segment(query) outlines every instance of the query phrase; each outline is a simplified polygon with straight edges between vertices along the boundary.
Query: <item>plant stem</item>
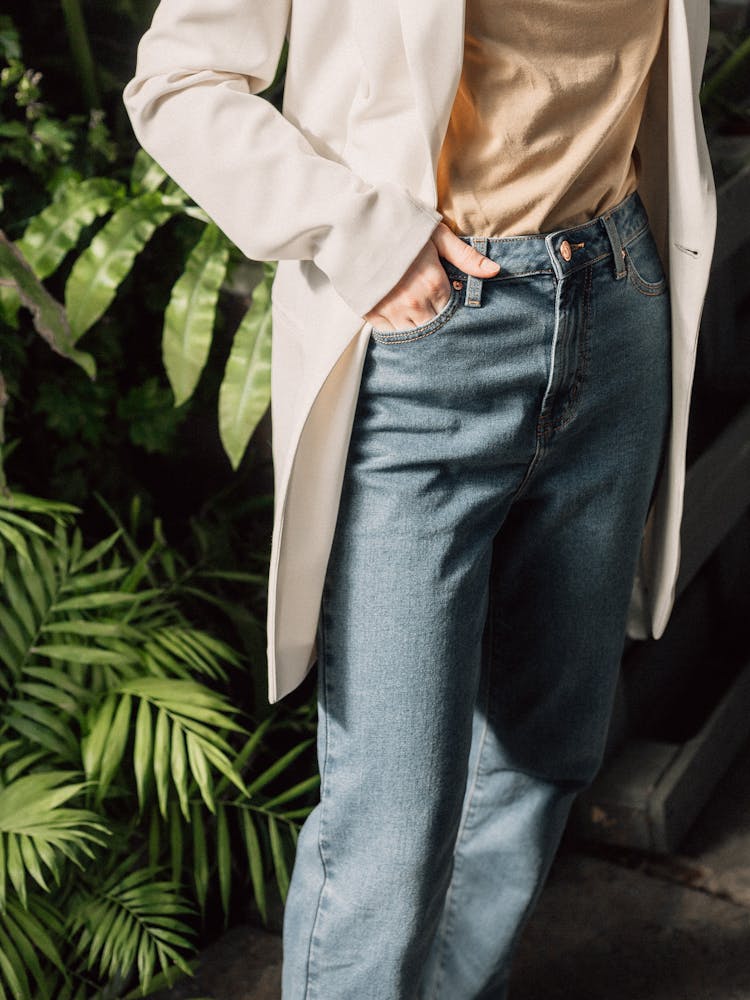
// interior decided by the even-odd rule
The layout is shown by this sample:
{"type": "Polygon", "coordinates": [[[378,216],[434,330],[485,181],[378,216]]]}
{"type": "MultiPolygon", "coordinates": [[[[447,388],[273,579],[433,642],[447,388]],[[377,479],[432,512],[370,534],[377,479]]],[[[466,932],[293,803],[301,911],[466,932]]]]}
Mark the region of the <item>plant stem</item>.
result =
{"type": "Polygon", "coordinates": [[[101,99],[96,77],[96,69],[81,6],[80,0],[61,0],[62,8],[71,52],[85,101],[89,110],[101,107],[101,99]]]}

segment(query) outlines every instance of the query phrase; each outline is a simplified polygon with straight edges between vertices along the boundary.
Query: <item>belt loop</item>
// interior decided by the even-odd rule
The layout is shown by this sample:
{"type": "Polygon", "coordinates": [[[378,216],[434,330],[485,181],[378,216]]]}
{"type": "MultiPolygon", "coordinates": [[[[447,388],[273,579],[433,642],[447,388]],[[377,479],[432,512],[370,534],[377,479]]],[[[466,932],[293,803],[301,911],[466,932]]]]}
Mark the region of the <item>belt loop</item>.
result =
{"type": "Polygon", "coordinates": [[[610,214],[606,213],[602,218],[613,252],[615,264],[615,273],[617,280],[626,277],[625,256],[625,252],[622,245],[617,227],[610,214]]]}
{"type": "MultiPolygon", "coordinates": [[[[467,283],[464,304],[471,307],[477,307],[481,306],[481,300],[483,283],[483,279],[467,273],[467,283]]],[[[482,254],[486,254],[487,246],[487,237],[473,237],[469,237],[472,247],[482,254]]]]}

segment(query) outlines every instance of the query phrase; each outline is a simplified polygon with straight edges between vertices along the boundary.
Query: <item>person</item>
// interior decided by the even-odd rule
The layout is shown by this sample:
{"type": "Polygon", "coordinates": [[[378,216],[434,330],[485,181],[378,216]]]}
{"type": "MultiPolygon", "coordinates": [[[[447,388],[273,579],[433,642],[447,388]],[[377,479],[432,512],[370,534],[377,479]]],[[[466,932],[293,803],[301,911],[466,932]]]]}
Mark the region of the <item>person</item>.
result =
{"type": "Polygon", "coordinates": [[[574,797],[600,767],[624,636],[661,635],[670,614],[678,565],[688,407],[698,331],[715,236],[715,193],[697,95],[708,36],[708,2],[679,0],[562,4],[557,0],[350,1],[318,0],[161,0],[123,97],[140,142],[250,257],[279,261],[273,288],[272,409],[276,502],[269,585],[269,701],[283,698],[318,662],[320,801],[301,829],[284,919],[283,1000],[502,1000],[507,994],[514,948],[547,874],[574,797]],[[289,40],[283,112],[262,99],[289,40]]]}

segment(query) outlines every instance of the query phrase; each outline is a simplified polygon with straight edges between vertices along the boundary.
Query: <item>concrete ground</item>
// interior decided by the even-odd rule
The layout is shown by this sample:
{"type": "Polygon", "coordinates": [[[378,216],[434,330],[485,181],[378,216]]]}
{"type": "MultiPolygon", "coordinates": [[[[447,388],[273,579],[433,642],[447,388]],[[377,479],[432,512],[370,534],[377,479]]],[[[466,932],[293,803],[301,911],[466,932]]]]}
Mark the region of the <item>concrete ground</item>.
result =
{"type": "MultiPolygon", "coordinates": [[[[560,852],[538,906],[522,940],[513,978],[511,1000],[750,1000],[750,744],[732,765],[676,855],[646,856],[632,852],[565,844],[560,852]]],[[[186,1000],[199,997],[214,1000],[280,1000],[280,937],[251,927],[235,927],[202,953],[196,979],[159,995],[158,1000],[186,1000]]]]}

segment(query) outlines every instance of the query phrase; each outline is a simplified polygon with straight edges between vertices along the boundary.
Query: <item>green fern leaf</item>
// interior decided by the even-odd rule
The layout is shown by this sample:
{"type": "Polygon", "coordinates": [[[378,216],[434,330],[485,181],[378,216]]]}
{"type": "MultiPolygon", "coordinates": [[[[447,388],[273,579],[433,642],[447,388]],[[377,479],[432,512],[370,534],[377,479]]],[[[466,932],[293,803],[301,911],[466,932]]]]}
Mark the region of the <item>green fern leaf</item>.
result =
{"type": "Polygon", "coordinates": [[[262,280],[253,291],[252,303],[235,334],[219,393],[219,430],[222,443],[234,470],[238,467],[251,436],[267,409],[270,401],[271,333],[270,284],[262,280]]]}
{"type": "Polygon", "coordinates": [[[115,297],[118,287],[129,273],[136,258],[156,230],[182,208],[182,200],[175,199],[169,200],[155,190],[139,196],[118,209],[96,235],[89,246],[77,259],[66,282],[65,303],[69,322],[74,341],[89,329],[105,312],[115,297]]]}
{"type": "Polygon", "coordinates": [[[17,245],[28,261],[38,278],[43,279],[54,272],[67,254],[77,243],[83,228],[107,212],[124,192],[121,184],[106,178],[93,178],[81,181],[71,181],[57,190],[54,201],[35,217],[31,219],[17,245]]]}
{"type": "Polygon", "coordinates": [[[163,169],[145,150],[139,149],[135,155],[130,177],[130,184],[132,192],[139,194],[144,192],[157,190],[166,179],[167,175],[163,169]]]}
{"type": "Polygon", "coordinates": [[[225,277],[229,251],[227,240],[214,223],[207,225],[198,242],[189,255],[184,272],[174,285],[164,318],[162,352],[164,364],[175,398],[175,405],[180,405],[190,398],[205,364],[210,346],[220,286],[225,277]]]}

